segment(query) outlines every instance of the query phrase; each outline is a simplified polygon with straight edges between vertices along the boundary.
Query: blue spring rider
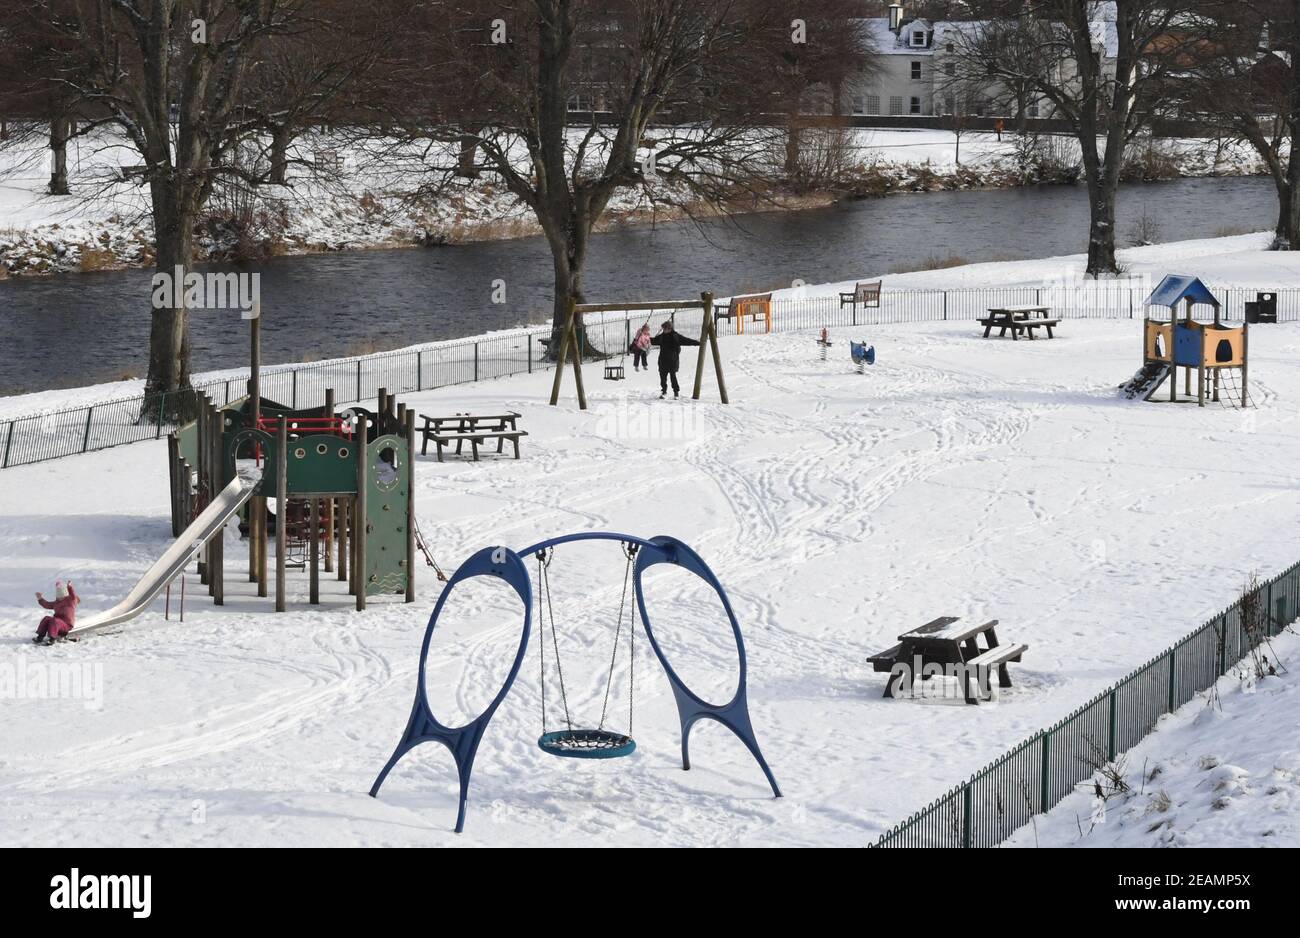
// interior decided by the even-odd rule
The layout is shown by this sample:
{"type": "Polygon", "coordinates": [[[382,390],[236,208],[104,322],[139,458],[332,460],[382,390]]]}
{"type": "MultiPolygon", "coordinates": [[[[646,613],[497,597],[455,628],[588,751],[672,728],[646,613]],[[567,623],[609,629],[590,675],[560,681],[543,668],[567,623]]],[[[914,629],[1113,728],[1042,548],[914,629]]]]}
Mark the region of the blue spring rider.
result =
{"type": "Polygon", "coordinates": [[[861,373],[867,365],[875,365],[876,357],[874,346],[869,346],[864,342],[856,342],[850,341],[850,349],[852,360],[858,367],[861,373]]]}
{"type": "Polygon", "coordinates": [[[632,733],[634,683],[630,681],[627,733],[606,729],[614,668],[624,631],[624,613],[627,609],[627,643],[629,658],[634,654],[635,620],[626,600],[631,583],[644,631],[674,693],[680,721],[683,769],[690,769],[688,742],[690,730],[697,721],[710,718],[733,731],[756,759],[776,797],[782,794],[756,740],[747,707],[747,666],[741,631],[727,595],[709,567],[689,546],[671,537],[659,536],[647,540],[617,533],[586,532],[546,540],[517,553],[505,547],[490,547],[479,551],[466,560],[447,583],[430,618],[421,648],[415,698],[408,724],[396,748],[374,782],[369,794],[374,798],[391,770],[407,752],[424,742],[438,742],[450,749],[457,767],[460,788],[456,832],[462,832],[470,777],[477,748],[496,710],[507,695],[522,666],[531,630],[533,588],[523,557],[535,557],[537,564],[538,617],[542,631],[540,646],[542,673],[542,733],[537,745],[548,754],[569,758],[605,759],[629,756],[636,748],[632,733]],[[526,612],[516,655],[506,681],[482,714],[463,726],[452,728],[441,724],[432,713],[426,693],[425,667],[435,626],[450,594],[461,583],[475,577],[499,578],[516,591],[526,612]],[[585,539],[619,542],[626,559],[623,587],[601,717],[595,728],[575,726],[568,704],[552,606],[548,569],[556,546],[585,539]],[[672,564],[694,573],[715,590],[729,618],[739,657],[739,679],[733,699],[722,705],[711,704],[692,692],[675,672],[655,637],[646,608],[643,586],[644,571],[658,564],[672,564]],[[547,730],[545,624],[549,620],[562,706],[564,728],[547,730]]]}

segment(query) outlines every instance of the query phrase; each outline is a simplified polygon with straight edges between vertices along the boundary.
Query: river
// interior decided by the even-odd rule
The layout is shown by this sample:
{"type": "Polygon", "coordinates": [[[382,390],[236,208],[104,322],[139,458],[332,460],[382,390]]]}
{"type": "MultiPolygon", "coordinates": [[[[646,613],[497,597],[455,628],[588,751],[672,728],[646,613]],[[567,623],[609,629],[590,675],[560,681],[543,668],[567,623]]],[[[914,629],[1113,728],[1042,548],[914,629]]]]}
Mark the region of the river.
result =
{"type": "MultiPolygon", "coordinates": [[[[685,222],[607,232],[594,236],[584,285],[590,302],[692,298],[708,288],[721,295],[789,286],[796,278],[813,283],[879,275],[919,266],[928,257],[960,257],[970,262],[1036,258],[1084,251],[1089,215],[1084,187],[1037,187],[1005,190],[906,194],[803,211],[762,213],[697,224],[685,222]]],[[[325,358],[479,333],[549,318],[552,272],[548,249],[540,237],[422,249],[347,252],[271,259],[260,265],[264,362],[279,363],[325,358]]],[[[0,358],[0,395],[90,384],[144,374],[149,320],[150,270],[128,270],[0,281],[0,322],[7,346],[0,358]]],[[[1273,226],[1277,207],[1272,184],[1265,178],[1187,179],[1123,187],[1117,229],[1122,243],[1142,211],[1159,219],[1159,241],[1213,237],[1226,229],[1263,230],[1273,226]]],[[[247,327],[232,312],[200,312],[191,318],[195,372],[247,364],[247,327]]]]}

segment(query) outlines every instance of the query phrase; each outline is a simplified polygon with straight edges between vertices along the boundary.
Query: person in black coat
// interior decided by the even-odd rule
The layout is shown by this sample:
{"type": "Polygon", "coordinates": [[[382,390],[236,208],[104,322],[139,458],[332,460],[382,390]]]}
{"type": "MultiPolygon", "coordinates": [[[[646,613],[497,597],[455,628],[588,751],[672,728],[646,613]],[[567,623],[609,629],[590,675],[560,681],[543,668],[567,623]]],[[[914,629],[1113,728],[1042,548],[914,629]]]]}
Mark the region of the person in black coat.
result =
{"type": "Polygon", "coordinates": [[[665,321],[662,325],[660,333],[651,339],[651,344],[659,348],[658,367],[661,384],[661,398],[666,397],[668,383],[670,378],[675,397],[679,396],[680,389],[677,377],[680,361],[680,349],[685,346],[699,346],[699,342],[676,333],[672,321],[665,321]]]}

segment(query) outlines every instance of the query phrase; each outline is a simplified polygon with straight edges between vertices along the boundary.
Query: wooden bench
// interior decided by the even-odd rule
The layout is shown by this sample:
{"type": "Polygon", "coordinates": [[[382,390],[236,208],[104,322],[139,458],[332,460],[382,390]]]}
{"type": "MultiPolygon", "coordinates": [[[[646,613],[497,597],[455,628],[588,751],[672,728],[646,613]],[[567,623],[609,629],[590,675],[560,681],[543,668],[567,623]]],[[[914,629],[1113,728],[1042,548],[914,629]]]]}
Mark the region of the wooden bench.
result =
{"type": "Polygon", "coordinates": [[[879,308],[880,304],[883,281],[878,280],[873,282],[858,282],[853,291],[839,294],[841,308],[845,305],[852,305],[854,313],[860,304],[865,308],[879,308]]]}
{"type": "Polygon", "coordinates": [[[507,413],[479,415],[464,413],[441,416],[422,415],[421,438],[421,455],[427,455],[427,448],[430,441],[434,442],[437,448],[437,459],[443,461],[443,449],[452,442],[456,442],[456,455],[462,455],[464,442],[470,442],[475,462],[479,459],[478,445],[493,438],[498,441],[497,453],[503,453],[505,439],[513,442],[515,458],[519,458],[519,437],[528,434],[517,429],[517,421],[521,415],[516,412],[507,413]]]}
{"type": "Polygon", "coordinates": [[[771,331],[772,318],[771,313],[772,293],[733,297],[727,304],[715,304],[714,309],[715,322],[723,320],[734,320],[737,325],[737,332],[743,334],[746,319],[756,322],[765,322],[767,332],[771,331]]]}
{"type": "Polygon", "coordinates": [[[993,667],[998,669],[1000,687],[1012,687],[1007,663],[1020,661],[1027,644],[999,645],[995,629],[999,621],[993,620],[977,625],[961,623],[959,617],[945,615],[899,636],[898,644],[868,657],[874,671],[891,673],[884,691],[884,697],[895,697],[895,688],[909,692],[919,676],[913,672],[934,665],[942,669],[944,676],[955,676],[962,688],[965,701],[971,705],[991,697],[990,677],[993,667]],[[987,647],[981,648],[978,641],[982,635],[987,647]]]}
{"type": "Polygon", "coordinates": [[[979,324],[985,326],[984,338],[988,338],[995,327],[1000,329],[999,337],[1005,337],[1007,331],[1011,331],[1013,340],[1018,340],[1020,333],[1025,332],[1031,340],[1035,338],[1034,329],[1046,328],[1048,338],[1054,338],[1053,328],[1061,323],[1059,318],[1049,318],[1050,308],[1042,306],[1028,305],[989,309],[986,317],[976,320],[979,324]]]}
{"type": "Polygon", "coordinates": [[[991,697],[990,679],[992,668],[997,667],[999,676],[999,686],[1004,688],[1012,686],[1007,664],[1011,662],[1020,662],[1028,646],[1024,644],[996,645],[964,663],[966,667],[974,670],[977,685],[986,699],[991,697]]]}
{"type": "Polygon", "coordinates": [[[430,439],[435,443],[438,462],[444,461],[443,454],[444,448],[452,443],[456,444],[456,455],[462,455],[464,442],[471,444],[473,461],[480,461],[479,446],[493,439],[497,441],[497,454],[503,454],[505,441],[512,441],[515,459],[520,459],[519,438],[527,434],[527,431],[513,430],[496,431],[492,430],[482,431],[435,431],[426,438],[426,442],[430,439]]]}

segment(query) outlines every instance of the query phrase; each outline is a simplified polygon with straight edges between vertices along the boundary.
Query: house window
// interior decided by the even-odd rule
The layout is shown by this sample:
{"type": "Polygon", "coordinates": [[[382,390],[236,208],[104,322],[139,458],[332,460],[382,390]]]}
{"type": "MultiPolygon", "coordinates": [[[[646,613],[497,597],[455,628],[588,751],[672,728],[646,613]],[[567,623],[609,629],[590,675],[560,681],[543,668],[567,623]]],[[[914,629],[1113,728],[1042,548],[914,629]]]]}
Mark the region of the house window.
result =
{"type": "Polygon", "coordinates": [[[910,35],[910,43],[913,48],[924,48],[926,44],[926,34],[924,30],[913,30],[910,35]]]}
{"type": "Polygon", "coordinates": [[[861,96],[854,96],[852,99],[852,111],[854,115],[863,115],[866,111],[865,99],[861,96]]]}
{"type": "Polygon", "coordinates": [[[869,115],[878,115],[881,113],[880,106],[880,99],[879,95],[868,95],[866,99],[866,113],[869,115]]]}
{"type": "Polygon", "coordinates": [[[952,62],[947,62],[944,66],[944,71],[947,76],[954,77],[956,73],[956,65],[952,62]]]}
{"type": "Polygon", "coordinates": [[[955,99],[952,94],[948,94],[944,97],[942,106],[946,114],[951,115],[955,114],[955,99]]]}
{"type": "Polygon", "coordinates": [[[1027,106],[1027,115],[1032,118],[1038,118],[1040,115],[1040,108],[1038,100],[1034,100],[1027,106]]]}
{"type": "Polygon", "coordinates": [[[571,112],[590,112],[594,111],[593,102],[589,95],[575,94],[570,97],[568,101],[568,110],[571,112]]]}
{"type": "Polygon", "coordinates": [[[914,115],[918,115],[922,113],[921,106],[921,99],[914,96],[910,98],[910,113],[914,115]]]}
{"type": "Polygon", "coordinates": [[[946,52],[951,53],[955,52],[955,45],[950,42],[945,45],[946,52]]]}
{"type": "Polygon", "coordinates": [[[898,116],[903,114],[903,98],[900,96],[890,96],[889,113],[892,116],[898,116]]]}
{"type": "Polygon", "coordinates": [[[922,63],[918,61],[914,61],[910,63],[911,69],[911,80],[920,80],[922,77],[922,63]]]}

